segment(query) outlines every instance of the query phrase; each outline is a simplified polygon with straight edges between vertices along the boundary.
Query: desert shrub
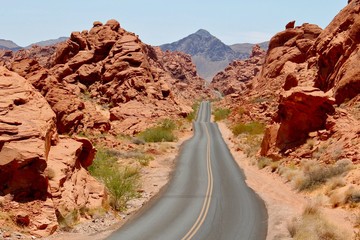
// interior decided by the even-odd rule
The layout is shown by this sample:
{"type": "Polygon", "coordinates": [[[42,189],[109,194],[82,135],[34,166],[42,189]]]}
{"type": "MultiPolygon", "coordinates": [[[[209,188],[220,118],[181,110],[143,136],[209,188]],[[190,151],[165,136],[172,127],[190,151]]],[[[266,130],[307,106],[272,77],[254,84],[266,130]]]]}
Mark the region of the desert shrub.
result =
{"type": "Polygon", "coordinates": [[[266,157],[260,157],[257,162],[257,165],[259,169],[262,169],[270,165],[271,163],[271,159],[270,159],[266,157]]]}
{"type": "Polygon", "coordinates": [[[49,167],[48,166],[45,170],[45,173],[49,180],[50,180],[54,179],[56,174],[55,173],[54,169],[53,169],[49,167]]]}
{"type": "Polygon", "coordinates": [[[229,115],[231,111],[230,109],[226,108],[218,108],[214,110],[213,115],[214,113],[214,118],[215,122],[218,121],[220,121],[227,118],[229,115]]]}
{"type": "Polygon", "coordinates": [[[159,126],[164,129],[169,130],[175,130],[177,126],[175,122],[173,120],[169,119],[164,119],[160,122],[159,126]]]}
{"type": "Polygon", "coordinates": [[[150,161],[154,160],[154,157],[150,155],[146,154],[142,154],[138,156],[135,159],[139,162],[141,166],[148,166],[150,162],[150,161]]]}
{"type": "Polygon", "coordinates": [[[139,134],[140,139],[142,139],[146,142],[173,142],[177,139],[176,138],[173,132],[176,128],[176,123],[172,120],[168,119],[164,119],[163,121],[158,124],[158,126],[152,127],[147,129],[139,134]]]}
{"type": "Polygon", "coordinates": [[[162,128],[161,126],[157,126],[159,127],[154,127],[146,129],[146,130],[139,134],[140,138],[141,138],[146,142],[171,142],[175,141],[176,138],[172,130],[162,128]]]}
{"type": "Polygon", "coordinates": [[[200,104],[201,103],[197,102],[193,104],[192,107],[193,111],[187,115],[186,119],[190,122],[195,120],[197,115],[197,114],[200,104]]]}
{"type": "Polygon", "coordinates": [[[134,138],[131,138],[131,142],[137,145],[144,145],[145,143],[146,142],[142,139],[136,137],[132,137],[134,138]]]}
{"type": "Polygon", "coordinates": [[[350,186],[345,193],[345,203],[354,203],[352,204],[359,203],[360,201],[360,190],[355,188],[354,186],[350,186]]]}
{"type": "Polygon", "coordinates": [[[335,226],[329,223],[322,215],[318,205],[313,203],[309,203],[305,208],[303,213],[299,219],[293,219],[288,225],[288,230],[292,238],[296,240],[316,240],[321,239],[342,240],[349,239],[349,234],[340,230],[335,226]]]}
{"type": "Polygon", "coordinates": [[[137,196],[137,189],[139,185],[139,170],[133,167],[129,167],[121,168],[117,162],[117,154],[121,154],[119,152],[107,149],[99,148],[92,165],[88,169],[91,175],[103,182],[107,189],[110,194],[110,206],[116,210],[120,210],[126,207],[126,202],[133,198],[137,196]]]}
{"type": "Polygon", "coordinates": [[[347,160],[341,160],[330,166],[322,166],[314,161],[309,161],[303,165],[303,170],[304,172],[303,177],[298,179],[295,186],[300,191],[312,189],[318,186],[327,182],[330,178],[338,176],[348,171],[352,168],[352,163],[347,160]]]}
{"type": "Polygon", "coordinates": [[[335,177],[331,179],[328,182],[328,191],[331,191],[337,189],[337,188],[345,186],[346,184],[345,180],[341,177],[335,177]]]}
{"type": "Polygon", "coordinates": [[[247,134],[254,135],[261,134],[264,132],[265,128],[264,124],[254,121],[255,122],[245,123],[247,124],[241,123],[239,123],[234,126],[233,125],[232,131],[235,136],[237,136],[241,134],[247,134]]]}
{"type": "Polygon", "coordinates": [[[64,231],[69,231],[79,222],[80,218],[79,211],[76,209],[75,209],[65,214],[67,215],[62,215],[57,209],[56,214],[57,220],[61,229],[64,231]]]}

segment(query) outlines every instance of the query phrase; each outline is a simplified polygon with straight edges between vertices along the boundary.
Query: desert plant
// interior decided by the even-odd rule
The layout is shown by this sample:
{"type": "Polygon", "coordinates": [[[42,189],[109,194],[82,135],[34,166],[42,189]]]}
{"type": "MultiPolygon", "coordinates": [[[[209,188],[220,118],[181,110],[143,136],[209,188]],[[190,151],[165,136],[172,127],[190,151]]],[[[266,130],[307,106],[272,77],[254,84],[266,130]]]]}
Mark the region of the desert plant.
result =
{"type": "Polygon", "coordinates": [[[264,124],[255,121],[246,124],[242,123],[239,123],[234,126],[233,125],[232,131],[235,136],[237,136],[241,134],[248,134],[252,135],[261,134],[264,132],[265,128],[264,124]]]}
{"type": "Polygon", "coordinates": [[[61,229],[64,231],[70,231],[79,221],[79,212],[77,209],[73,209],[73,210],[65,214],[61,214],[60,211],[56,210],[56,214],[57,220],[61,229]]]}
{"type": "Polygon", "coordinates": [[[176,123],[172,120],[168,119],[165,119],[160,122],[157,126],[151,127],[145,130],[138,135],[140,139],[142,139],[146,142],[172,142],[176,140],[176,138],[173,132],[176,128],[177,127],[176,123]]]}
{"type": "Polygon", "coordinates": [[[160,126],[156,127],[149,128],[139,134],[140,139],[141,138],[146,142],[172,142],[176,140],[176,138],[172,130],[168,129],[165,129],[160,126]]]}
{"type": "Polygon", "coordinates": [[[197,114],[200,104],[201,103],[197,102],[193,104],[192,107],[193,111],[186,116],[186,119],[190,122],[196,119],[197,114]]]}
{"type": "Polygon", "coordinates": [[[126,202],[133,198],[137,196],[137,189],[139,185],[139,171],[137,168],[129,167],[122,168],[118,165],[117,160],[117,155],[121,153],[114,151],[110,151],[109,149],[99,148],[97,153],[92,165],[88,168],[91,175],[103,182],[110,194],[110,205],[116,210],[120,210],[125,208],[126,202]]]}
{"type": "Polygon", "coordinates": [[[126,167],[118,171],[110,171],[108,176],[106,176],[103,180],[107,188],[111,194],[110,205],[116,210],[121,210],[125,208],[127,202],[133,198],[139,195],[136,190],[138,186],[139,172],[138,168],[130,167],[126,167]]]}
{"type": "Polygon", "coordinates": [[[350,186],[345,193],[345,202],[348,203],[359,203],[360,201],[360,190],[355,188],[354,186],[350,186]]]}
{"type": "Polygon", "coordinates": [[[346,184],[345,180],[341,177],[335,177],[331,179],[328,182],[328,191],[331,191],[337,189],[337,188],[345,186],[346,184]]]}
{"type": "Polygon", "coordinates": [[[53,169],[49,167],[48,166],[45,170],[45,173],[49,180],[50,180],[54,179],[55,175],[55,173],[54,169],[53,169]]]}
{"type": "Polygon", "coordinates": [[[340,230],[335,226],[331,224],[322,216],[321,212],[317,203],[309,203],[305,208],[302,215],[299,219],[293,219],[288,225],[288,230],[292,238],[296,240],[314,240],[321,239],[342,240],[349,239],[349,234],[340,230]]]}
{"type": "Polygon", "coordinates": [[[216,108],[213,113],[214,115],[214,121],[217,122],[215,121],[220,121],[227,118],[229,115],[231,111],[230,109],[226,108],[216,108]]]}
{"type": "Polygon", "coordinates": [[[159,126],[163,129],[170,130],[175,130],[177,126],[175,122],[173,120],[169,119],[164,119],[160,122],[159,126]]]}
{"type": "Polygon", "coordinates": [[[154,157],[150,155],[144,154],[142,154],[138,156],[137,155],[136,159],[140,164],[142,166],[148,166],[150,162],[150,161],[154,160],[154,157]]]}
{"type": "Polygon", "coordinates": [[[352,168],[352,163],[346,160],[341,160],[330,166],[320,166],[317,162],[313,161],[309,161],[303,165],[303,170],[304,172],[302,180],[296,183],[296,188],[300,190],[300,191],[312,189],[324,183],[329,179],[333,177],[338,176],[348,171],[352,168]]]}
{"type": "Polygon", "coordinates": [[[260,157],[257,162],[257,165],[259,169],[262,169],[270,165],[271,163],[271,159],[270,159],[266,157],[260,157]]]}

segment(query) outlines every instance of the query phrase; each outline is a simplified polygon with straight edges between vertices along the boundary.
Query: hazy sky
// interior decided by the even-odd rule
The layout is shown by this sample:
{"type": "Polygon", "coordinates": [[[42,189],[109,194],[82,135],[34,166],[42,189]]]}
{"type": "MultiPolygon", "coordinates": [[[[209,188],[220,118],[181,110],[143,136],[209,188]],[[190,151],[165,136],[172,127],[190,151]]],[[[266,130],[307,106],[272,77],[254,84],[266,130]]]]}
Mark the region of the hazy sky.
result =
{"type": "Polygon", "coordinates": [[[175,1],[167,0],[63,0],[7,0],[1,2],[0,27],[0,38],[12,40],[20,46],[25,46],[38,41],[56,38],[63,36],[69,36],[72,31],[80,31],[91,28],[93,21],[98,20],[105,23],[108,19],[117,19],[124,28],[139,35],[143,42],[153,45],[159,45],[176,41],[202,28],[207,30],[227,44],[242,43],[247,42],[256,43],[268,40],[276,33],[282,30],[289,21],[296,20],[297,26],[305,22],[317,24],[324,28],[342,8],[346,6],[348,0],[221,0],[179,0],[175,1]]]}

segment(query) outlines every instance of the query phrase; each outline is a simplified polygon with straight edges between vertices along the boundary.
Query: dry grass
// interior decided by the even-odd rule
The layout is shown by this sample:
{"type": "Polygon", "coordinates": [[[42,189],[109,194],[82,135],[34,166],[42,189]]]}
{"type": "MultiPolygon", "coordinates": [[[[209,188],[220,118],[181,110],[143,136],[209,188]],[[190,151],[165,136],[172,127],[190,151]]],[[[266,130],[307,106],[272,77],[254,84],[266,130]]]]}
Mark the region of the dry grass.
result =
{"type": "Polygon", "coordinates": [[[316,202],[312,202],[307,205],[304,210],[300,218],[291,220],[287,226],[289,233],[293,239],[298,240],[349,240],[350,234],[342,231],[335,226],[329,223],[324,217],[321,213],[319,206],[316,202]]]}
{"type": "Polygon", "coordinates": [[[259,169],[262,169],[270,165],[271,163],[271,159],[270,159],[266,157],[260,157],[257,162],[257,165],[259,169]]]}
{"type": "Polygon", "coordinates": [[[303,171],[303,174],[298,176],[295,183],[295,188],[301,191],[307,190],[311,190],[317,187],[322,184],[326,183],[330,179],[340,175],[351,170],[353,166],[351,161],[347,160],[341,160],[337,162],[333,165],[321,165],[314,160],[310,160],[303,163],[301,167],[303,171]]]}
{"type": "Polygon", "coordinates": [[[335,178],[331,178],[328,182],[327,192],[329,192],[341,187],[344,187],[346,184],[345,180],[341,177],[333,177],[335,178]]]}

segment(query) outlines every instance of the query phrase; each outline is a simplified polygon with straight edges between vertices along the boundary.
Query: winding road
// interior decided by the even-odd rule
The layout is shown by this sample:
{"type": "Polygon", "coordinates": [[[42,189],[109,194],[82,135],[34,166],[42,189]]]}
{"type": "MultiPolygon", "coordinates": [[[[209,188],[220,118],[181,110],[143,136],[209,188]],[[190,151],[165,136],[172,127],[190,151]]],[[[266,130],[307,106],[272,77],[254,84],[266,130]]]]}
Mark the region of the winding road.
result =
{"type": "Polygon", "coordinates": [[[266,238],[267,226],[267,212],[263,201],[246,185],[244,175],[234,160],[224,141],[216,123],[210,123],[211,111],[209,102],[203,101],[200,106],[197,119],[194,123],[194,136],[184,144],[178,160],[176,169],[169,184],[157,200],[151,203],[143,211],[117,231],[112,234],[108,239],[113,240],[232,240],[261,240],[266,238]]]}

